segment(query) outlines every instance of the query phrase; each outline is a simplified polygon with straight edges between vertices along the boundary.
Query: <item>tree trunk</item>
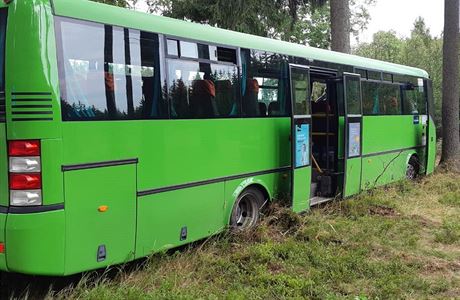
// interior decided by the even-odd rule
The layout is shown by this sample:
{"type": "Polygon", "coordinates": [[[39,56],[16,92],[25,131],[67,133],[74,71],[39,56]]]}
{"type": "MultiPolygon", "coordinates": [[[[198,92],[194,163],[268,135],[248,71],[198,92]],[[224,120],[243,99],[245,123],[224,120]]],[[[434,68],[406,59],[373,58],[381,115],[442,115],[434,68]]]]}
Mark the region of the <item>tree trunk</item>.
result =
{"type": "Polygon", "coordinates": [[[331,50],[346,53],[351,53],[350,44],[350,34],[351,30],[350,25],[350,16],[349,0],[330,0],[331,20],[331,50]]]}
{"type": "Polygon", "coordinates": [[[445,166],[456,171],[460,171],[459,163],[460,159],[459,117],[459,25],[459,0],[445,0],[444,40],[443,45],[443,56],[442,109],[442,125],[443,139],[441,163],[445,166]]]}

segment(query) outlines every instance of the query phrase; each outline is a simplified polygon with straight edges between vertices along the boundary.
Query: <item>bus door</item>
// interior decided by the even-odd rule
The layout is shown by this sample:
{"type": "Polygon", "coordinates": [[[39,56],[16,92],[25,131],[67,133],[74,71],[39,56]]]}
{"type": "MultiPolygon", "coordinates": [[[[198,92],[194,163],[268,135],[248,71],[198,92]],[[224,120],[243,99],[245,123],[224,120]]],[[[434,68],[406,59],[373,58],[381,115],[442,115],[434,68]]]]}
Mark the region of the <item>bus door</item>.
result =
{"type": "Polygon", "coordinates": [[[290,65],[291,109],[292,107],[291,122],[291,154],[292,178],[291,182],[292,208],[295,212],[300,212],[309,209],[310,205],[311,166],[311,117],[309,96],[310,92],[310,72],[308,66],[290,65]]]}
{"type": "Polygon", "coordinates": [[[363,126],[361,91],[361,80],[360,75],[345,73],[343,78],[344,92],[345,126],[345,133],[344,137],[345,141],[345,151],[343,189],[343,197],[347,197],[359,193],[361,189],[362,155],[362,130],[363,126]]]}
{"type": "Polygon", "coordinates": [[[426,175],[431,174],[434,170],[435,166],[436,154],[436,127],[434,123],[434,112],[435,114],[434,108],[433,95],[432,80],[425,80],[425,90],[427,102],[426,109],[427,113],[426,122],[427,120],[426,131],[426,140],[424,141],[427,147],[426,152],[426,175]]]}

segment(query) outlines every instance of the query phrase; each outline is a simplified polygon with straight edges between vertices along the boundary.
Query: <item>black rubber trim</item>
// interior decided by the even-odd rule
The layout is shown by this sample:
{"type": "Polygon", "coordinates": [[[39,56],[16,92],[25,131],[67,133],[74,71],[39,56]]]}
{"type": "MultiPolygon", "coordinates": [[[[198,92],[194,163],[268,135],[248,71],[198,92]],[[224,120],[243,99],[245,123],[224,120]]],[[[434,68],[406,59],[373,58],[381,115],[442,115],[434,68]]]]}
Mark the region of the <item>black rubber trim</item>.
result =
{"type": "Polygon", "coordinates": [[[12,114],[15,115],[49,115],[54,113],[51,111],[13,111],[12,114]]]}
{"type": "Polygon", "coordinates": [[[156,194],[171,191],[188,188],[217,183],[231,180],[244,178],[254,176],[258,176],[268,174],[276,173],[291,170],[291,166],[284,167],[268,170],[249,173],[218,178],[207,180],[188,183],[171,186],[153,189],[141,191],[137,192],[137,196],[139,197],[156,194]]]}
{"type": "Polygon", "coordinates": [[[407,150],[420,149],[418,148],[423,148],[427,147],[423,145],[418,145],[420,146],[417,146],[392,150],[385,151],[372,153],[368,154],[362,155],[363,158],[376,156],[388,154],[405,151],[407,150]]]}
{"type": "Polygon", "coordinates": [[[11,108],[52,108],[52,105],[50,104],[39,105],[23,104],[16,104],[11,106],[13,107],[11,108]]]}
{"type": "Polygon", "coordinates": [[[11,95],[14,96],[19,96],[36,95],[48,95],[48,96],[52,95],[51,92],[12,92],[11,95]]]}
{"type": "Polygon", "coordinates": [[[119,160],[109,161],[90,163],[81,164],[69,165],[64,165],[62,166],[62,170],[63,172],[68,171],[80,170],[97,168],[115,166],[126,165],[131,164],[135,164],[139,163],[137,158],[135,159],[131,159],[119,160]]]}
{"type": "Polygon", "coordinates": [[[16,101],[33,102],[49,102],[53,100],[49,98],[14,98],[16,99],[12,99],[12,101],[18,102],[16,101]]]}
{"type": "Polygon", "coordinates": [[[12,118],[12,121],[41,121],[53,121],[53,118],[12,118]]]}
{"type": "Polygon", "coordinates": [[[4,206],[0,206],[0,212],[1,214],[5,214],[8,213],[8,207],[4,206]]]}
{"type": "Polygon", "coordinates": [[[51,205],[23,207],[19,206],[10,206],[8,209],[7,213],[10,214],[23,214],[38,213],[62,210],[64,209],[64,203],[59,203],[61,204],[55,204],[51,205]]]}

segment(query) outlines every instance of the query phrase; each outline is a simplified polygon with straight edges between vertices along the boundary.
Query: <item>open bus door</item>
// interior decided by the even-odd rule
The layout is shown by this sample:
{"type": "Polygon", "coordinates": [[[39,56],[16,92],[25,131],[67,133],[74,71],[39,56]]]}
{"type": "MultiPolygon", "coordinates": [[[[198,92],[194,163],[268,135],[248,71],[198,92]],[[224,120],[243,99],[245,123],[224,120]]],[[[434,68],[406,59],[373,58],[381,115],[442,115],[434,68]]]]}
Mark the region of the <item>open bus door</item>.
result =
{"type": "Polygon", "coordinates": [[[427,105],[427,121],[426,146],[427,147],[426,151],[427,155],[426,164],[426,175],[431,174],[434,170],[435,166],[436,154],[436,127],[434,121],[434,113],[435,115],[433,96],[432,80],[429,79],[425,81],[427,105]]]}
{"type": "Polygon", "coordinates": [[[311,111],[309,98],[310,92],[310,71],[308,67],[296,65],[290,65],[291,109],[292,107],[291,122],[291,155],[292,177],[291,181],[292,209],[296,212],[300,212],[309,209],[310,205],[311,166],[311,111]]]}
{"type": "Polygon", "coordinates": [[[343,79],[345,119],[345,151],[343,189],[343,197],[347,197],[359,193],[361,189],[362,155],[362,132],[363,124],[361,90],[361,80],[360,75],[345,73],[343,79]]]}

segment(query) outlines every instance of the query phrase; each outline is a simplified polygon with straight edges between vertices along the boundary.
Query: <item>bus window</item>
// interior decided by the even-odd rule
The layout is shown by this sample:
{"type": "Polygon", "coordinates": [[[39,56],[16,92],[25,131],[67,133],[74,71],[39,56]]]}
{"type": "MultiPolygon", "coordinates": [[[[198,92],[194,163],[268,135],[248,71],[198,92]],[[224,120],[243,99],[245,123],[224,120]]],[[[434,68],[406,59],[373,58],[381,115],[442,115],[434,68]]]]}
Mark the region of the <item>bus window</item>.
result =
{"type": "Polygon", "coordinates": [[[285,58],[280,55],[272,53],[253,50],[241,49],[242,71],[242,92],[243,96],[242,103],[242,109],[243,115],[247,117],[289,116],[289,104],[286,99],[288,84],[287,76],[288,72],[288,65],[285,58]]]}
{"type": "Polygon", "coordinates": [[[374,82],[362,81],[362,93],[363,113],[366,115],[379,115],[383,110],[383,102],[379,94],[379,88],[380,84],[374,82]]]}
{"type": "Polygon", "coordinates": [[[167,107],[162,100],[158,64],[158,36],[155,34],[87,22],[59,18],[60,42],[58,56],[63,116],[63,120],[110,120],[160,118],[167,117],[167,107]]]}
{"type": "Polygon", "coordinates": [[[194,58],[198,58],[198,45],[195,43],[183,41],[180,41],[180,55],[181,57],[194,58]]]}
{"type": "Polygon", "coordinates": [[[355,77],[348,77],[346,83],[346,110],[347,114],[361,114],[361,105],[360,92],[361,94],[360,87],[360,79],[355,77]]]}
{"type": "Polygon", "coordinates": [[[362,81],[363,112],[366,115],[400,115],[402,111],[401,110],[401,96],[400,89],[399,85],[395,84],[391,84],[366,81],[362,81]]]}
{"type": "Polygon", "coordinates": [[[400,86],[399,85],[389,84],[382,84],[380,90],[381,96],[383,97],[384,103],[384,109],[383,114],[388,115],[401,115],[402,113],[402,106],[401,99],[400,86]]]}
{"type": "Polygon", "coordinates": [[[416,114],[426,114],[426,102],[425,93],[420,91],[416,88],[412,87],[413,88],[408,88],[404,87],[403,90],[403,114],[407,115],[416,114]]]}
{"type": "Polygon", "coordinates": [[[169,55],[178,57],[179,55],[179,51],[178,42],[177,40],[167,39],[167,54],[169,55]]]}
{"type": "Polygon", "coordinates": [[[233,65],[213,64],[187,60],[168,59],[168,93],[171,105],[171,117],[184,119],[227,117],[237,116],[238,111],[237,102],[237,94],[235,91],[238,84],[237,68],[233,65]]]}

